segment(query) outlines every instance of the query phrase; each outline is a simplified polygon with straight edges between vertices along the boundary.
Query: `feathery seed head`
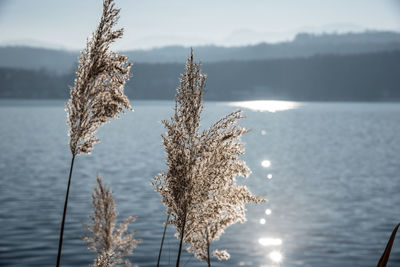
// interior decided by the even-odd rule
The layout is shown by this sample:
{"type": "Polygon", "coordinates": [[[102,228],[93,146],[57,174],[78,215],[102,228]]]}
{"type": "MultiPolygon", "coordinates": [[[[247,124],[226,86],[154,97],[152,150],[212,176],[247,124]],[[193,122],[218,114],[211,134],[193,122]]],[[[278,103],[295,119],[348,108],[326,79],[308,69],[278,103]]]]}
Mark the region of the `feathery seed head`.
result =
{"type": "Polygon", "coordinates": [[[111,267],[123,265],[124,266],[129,266],[129,260],[123,258],[127,255],[132,253],[134,248],[142,241],[133,238],[133,232],[127,232],[128,227],[131,222],[135,221],[135,217],[130,216],[124,221],[120,223],[118,227],[116,225],[116,219],[118,215],[115,208],[115,202],[112,196],[111,189],[105,186],[99,176],[97,176],[97,187],[95,187],[92,196],[93,215],[90,217],[92,224],[87,226],[91,234],[85,237],[84,240],[88,245],[90,250],[97,252],[97,257],[93,266],[94,267],[111,267]]]}
{"type": "MultiPolygon", "coordinates": [[[[255,196],[244,186],[236,185],[236,176],[248,177],[250,171],[245,162],[238,158],[244,153],[244,146],[241,140],[241,136],[249,131],[237,125],[238,120],[244,118],[240,110],[227,115],[218,121],[208,129],[200,132],[200,115],[203,108],[202,97],[206,76],[201,71],[199,63],[193,63],[193,49],[186,63],[186,72],[181,75],[180,84],[176,94],[174,114],[169,121],[163,121],[164,125],[167,130],[166,134],[162,135],[163,143],[167,156],[168,171],[154,178],[153,186],[160,195],[170,217],[169,223],[175,225],[177,230],[177,237],[182,238],[185,243],[189,245],[188,251],[193,253],[199,260],[207,260],[207,252],[211,243],[218,239],[227,227],[237,222],[245,222],[245,203],[265,201],[262,197],[255,196]]],[[[229,259],[229,254],[225,251],[215,250],[213,254],[220,259],[229,259]]]]}
{"type": "Polygon", "coordinates": [[[124,93],[124,87],[126,82],[130,77],[131,64],[125,56],[109,51],[109,47],[111,43],[122,37],[123,33],[123,29],[114,30],[113,28],[119,19],[119,14],[120,10],[115,8],[113,0],[104,0],[102,17],[96,31],[93,33],[91,38],[87,42],[86,47],[81,53],[75,79],[74,86],[70,88],[71,96],[70,100],[66,103],[66,109],[68,116],[67,122],[70,127],[69,133],[70,139],[69,143],[71,151],[73,155],[90,153],[94,145],[99,139],[95,137],[95,133],[101,125],[107,122],[112,118],[118,118],[120,113],[127,109],[131,109],[128,98],[124,93]]]}

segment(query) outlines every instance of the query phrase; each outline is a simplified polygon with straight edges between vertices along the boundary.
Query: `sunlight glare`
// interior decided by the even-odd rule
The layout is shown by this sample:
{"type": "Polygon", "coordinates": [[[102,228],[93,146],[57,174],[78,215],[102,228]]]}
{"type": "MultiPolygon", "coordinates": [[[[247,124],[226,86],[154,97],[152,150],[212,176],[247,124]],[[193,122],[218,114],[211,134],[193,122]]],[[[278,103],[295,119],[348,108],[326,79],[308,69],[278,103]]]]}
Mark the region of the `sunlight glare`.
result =
{"type": "Polygon", "coordinates": [[[261,130],[261,135],[266,135],[267,131],[266,133],[266,130],[261,130]]]}
{"type": "Polygon", "coordinates": [[[261,163],[262,167],[267,168],[271,166],[271,162],[268,160],[263,160],[261,163]]]}
{"type": "Polygon", "coordinates": [[[266,209],[265,212],[266,215],[270,215],[272,212],[272,210],[270,209],[266,209]]]}
{"type": "Polygon", "coordinates": [[[232,102],[228,104],[231,106],[247,108],[254,111],[265,112],[274,112],[287,110],[294,109],[300,106],[301,105],[297,102],[285,101],[263,100],[259,100],[255,101],[246,101],[232,102]]]}
{"type": "Polygon", "coordinates": [[[267,177],[268,179],[272,179],[272,174],[268,174],[267,177]]]}
{"type": "Polygon", "coordinates": [[[259,221],[260,224],[264,225],[266,222],[267,221],[263,218],[262,217],[259,221]]]}
{"type": "Polygon", "coordinates": [[[263,246],[278,246],[282,245],[282,240],[278,238],[261,238],[257,241],[263,246]]]}
{"type": "Polygon", "coordinates": [[[277,263],[281,262],[283,257],[281,253],[278,251],[272,251],[269,255],[269,257],[272,261],[277,263]]]}

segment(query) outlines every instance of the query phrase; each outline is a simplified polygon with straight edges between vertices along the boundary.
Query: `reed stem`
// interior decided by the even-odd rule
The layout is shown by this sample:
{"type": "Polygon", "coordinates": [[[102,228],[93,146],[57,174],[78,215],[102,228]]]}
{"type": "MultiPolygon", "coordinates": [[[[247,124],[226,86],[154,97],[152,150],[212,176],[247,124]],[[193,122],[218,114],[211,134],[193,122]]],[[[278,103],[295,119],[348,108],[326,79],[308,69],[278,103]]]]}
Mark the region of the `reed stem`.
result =
{"type": "Polygon", "coordinates": [[[185,228],[186,222],[186,213],[185,211],[185,215],[182,228],[181,231],[181,235],[178,253],[176,267],[179,267],[180,262],[180,258],[181,254],[183,241],[185,228]]]}
{"type": "Polygon", "coordinates": [[[207,259],[208,267],[211,267],[210,260],[210,243],[208,235],[208,230],[207,232],[207,236],[206,234],[207,240],[207,259]]]}
{"type": "Polygon", "coordinates": [[[400,224],[398,224],[394,229],[391,236],[383,253],[377,265],[377,267],[386,267],[391,251],[396,235],[397,232],[400,226],[400,224]]]}
{"type": "Polygon", "coordinates": [[[158,257],[157,266],[158,267],[160,266],[160,262],[162,251],[163,246],[165,237],[165,235],[167,227],[167,223],[169,219],[170,215],[168,214],[164,227],[164,229],[161,243],[158,257]]]}
{"type": "Polygon", "coordinates": [[[64,228],[66,213],[68,201],[70,187],[72,172],[74,164],[75,154],[73,154],[72,157],[70,168],[69,176],[66,194],[64,206],[62,221],[61,226],[59,241],[58,251],[57,262],[56,266],[59,267],[60,265],[61,254],[63,238],[64,228]]]}

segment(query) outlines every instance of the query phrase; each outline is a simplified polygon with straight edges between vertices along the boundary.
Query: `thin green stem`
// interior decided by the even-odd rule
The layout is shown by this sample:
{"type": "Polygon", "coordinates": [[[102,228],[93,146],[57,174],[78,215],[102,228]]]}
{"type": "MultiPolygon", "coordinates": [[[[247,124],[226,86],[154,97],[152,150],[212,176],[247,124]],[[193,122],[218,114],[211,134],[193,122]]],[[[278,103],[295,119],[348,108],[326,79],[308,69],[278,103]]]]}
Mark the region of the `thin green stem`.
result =
{"type": "Polygon", "coordinates": [[[61,226],[59,241],[58,251],[57,262],[56,266],[59,267],[60,265],[61,256],[63,237],[64,229],[66,213],[68,201],[70,187],[72,174],[74,163],[75,158],[75,154],[73,154],[72,157],[70,168],[69,176],[66,194],[64,206],[62,221],[61,226]]]}

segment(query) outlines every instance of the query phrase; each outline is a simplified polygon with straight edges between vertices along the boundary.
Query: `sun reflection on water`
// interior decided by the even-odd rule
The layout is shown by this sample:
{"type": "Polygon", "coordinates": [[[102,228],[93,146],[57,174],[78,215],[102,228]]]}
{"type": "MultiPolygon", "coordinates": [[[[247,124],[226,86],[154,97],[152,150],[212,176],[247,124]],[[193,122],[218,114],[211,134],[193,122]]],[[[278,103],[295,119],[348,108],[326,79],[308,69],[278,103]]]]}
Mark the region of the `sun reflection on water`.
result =
{"type": "Polygon", "coordinates": [[[273,262],[277,263],[281,262],[283,258],[282,254],[278,251],[273,251],[269,253],[269,257],[273,262]]]}
{"type": "Polygon", "coordinates": [[[247,108],[254,111],[265,112],[274,112],[287,110],[294,109],[300,106],[300,103],[296,102],[286,101],[264,100],[259,100],[255,101],[246,101],[232,102],[228,105],[238,107],[247,108]]]}
{"type": "Polygon", "coordinates": [[[266,215],[270,215],[272,212],[272,210],[270,209],[266,209],[265,212],[266,215]]]}
{"type": "Polygon", "coordinates": [[[259,238],[258,242],[263,246],[278,246],[282,245],[282,240],[279,238],[259,238]]]}
{"type": "Polygon", "coordinates": [[[269,168],[271,166],[271,162],[268,160],[263,160],[261,163],[262,167],[267,168],[269,168]]]}

